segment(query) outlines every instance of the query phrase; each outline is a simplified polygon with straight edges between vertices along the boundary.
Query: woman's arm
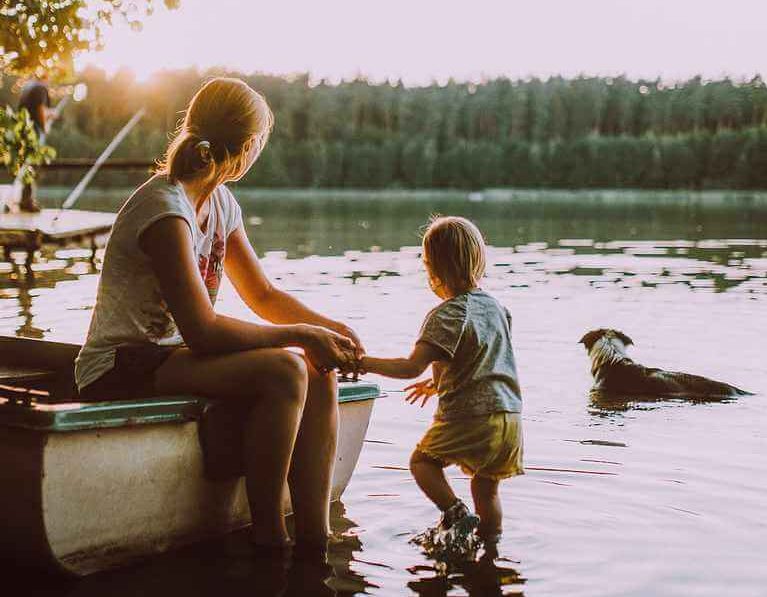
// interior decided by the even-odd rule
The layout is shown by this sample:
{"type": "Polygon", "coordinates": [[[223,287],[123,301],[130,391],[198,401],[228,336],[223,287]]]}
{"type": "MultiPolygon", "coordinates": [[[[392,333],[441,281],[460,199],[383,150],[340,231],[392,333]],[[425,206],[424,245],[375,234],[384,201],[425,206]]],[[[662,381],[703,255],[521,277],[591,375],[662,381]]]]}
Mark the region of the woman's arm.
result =
{"type": "Polygon", "coordinates": [[[290,324],[305,323],[325,327],[351,339],[357,347],[361,355],[363,351],[361,343],[354,332],[344,324],[330,319],[314,311],[293,296],[275,287],[267,277],[249,240],[243,226],[239,226],[227,239],[227,248],[224,266],[227,274],[241,298],[252,311],[264,319],[277,324],[290,324]]]}
{"type": "Polygon", "coordinates": [[[379,358],[364,356],[360,361],[360,369],[364,372],[375,373],[389,377],[405,379],[410,379],[419,376],[431,363],[445,359],[444,353],[436,347],[426,342],[418,342],[408,358],[379,358]]]}
{"type": "Polygon", "coordinates": [[[166,217],[152,224],[140,237],[140,246],[149,257],[164,299],[186,343],[192,351],[200,353],[218,353],[257,348],[298,346],[305,349],[310,360],[321,369],[348,365],[354,359],[352,342],[343,336],[316,326],[308,325],[259,325],[217,314],[214,310],[198,269],[193,243],[188,225],[180,217],[166,217]]]}
{"type": "Polygon", "coordinates": [[[52,119],[48,117],[50,117],[50,110],[45,107],[41,102],[37,107],[36,110],[37,111],[36,118],[40,125],[43,131],[47,134],[49,130],[52,119]]]}

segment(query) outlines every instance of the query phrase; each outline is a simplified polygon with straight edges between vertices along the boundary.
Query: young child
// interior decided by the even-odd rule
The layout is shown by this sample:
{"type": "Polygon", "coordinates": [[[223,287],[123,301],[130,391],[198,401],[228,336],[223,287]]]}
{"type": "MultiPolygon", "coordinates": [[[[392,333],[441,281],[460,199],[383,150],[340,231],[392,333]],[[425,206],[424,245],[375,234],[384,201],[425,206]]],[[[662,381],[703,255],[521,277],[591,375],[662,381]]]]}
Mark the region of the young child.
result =
{"type": "Polygon", "coordinates": [[[406,399],[412,404],[421,398],[421,407],[436,393],[440,396],[433,422],[413,452],[410,461],[410,469],[420,488],[443,513],[437,531],[449,531],[454,538],[466,538],[476,529],[485,543],[495,543],[502,530],[502,511],[498,493],[499,480],[523,473],[523,439],[520,413],[522,405],[511,341],[511,316],[508,310],[478,286],[485,270],[485,246],[481,233],[472,222],[460,217],[440,217],[432,220],[423,238],[423,257],[432,291],[444,301],[428,314],[411,355],[406,358],[379,358],[364,356],[359,362],[360,370],[397,378],[416,378],[431,364],[433,377],[406,387],[410,392],[406,399]],[[448,484],[442,469],[456,463],[471,477],[471,491],[477,516],[473,515],[448,484]]]}

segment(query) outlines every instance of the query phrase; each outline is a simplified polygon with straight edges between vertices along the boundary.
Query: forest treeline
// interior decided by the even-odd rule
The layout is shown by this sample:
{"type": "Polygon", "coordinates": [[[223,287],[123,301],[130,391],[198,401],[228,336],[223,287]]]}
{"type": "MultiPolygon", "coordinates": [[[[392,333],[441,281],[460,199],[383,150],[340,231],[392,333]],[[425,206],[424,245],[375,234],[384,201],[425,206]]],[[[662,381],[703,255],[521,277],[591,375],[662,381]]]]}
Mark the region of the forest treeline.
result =
{"type": "MultiPolygon", "coordinates": [[[[80,78],[89,86],[87,100],[69,106],[49,139],[62,157],[94,157],[139,107],[147,106],[147,115],[114,156],[156,160],[160,156],[190,97],[207,77],[223,74],[241,77],[264,94],[275,113],[275,130],[265,153],[242,183],[271,187],[434,188],[543,187],[570,188],[767,188],[767,87],[759,76],[745,82],[692,80],[667,86],[660,81],[591,77],[512,80],[501,78],[477,84],[450,82],[445,85],[407,87],[399,83],[372,83],[362,79],[334,84],[311,82],[308,76],[283,77],[197,70],[165,71],[142,83],[123,71],[109,78],[102,70],[87,69],[80,78]]],[[[0,89],[0,103],[15,103],[14,81],[6,76],[0,89]]],[[[101,184],[119,184],[122,174],[107,172],[98,175],[101,184]]]]}

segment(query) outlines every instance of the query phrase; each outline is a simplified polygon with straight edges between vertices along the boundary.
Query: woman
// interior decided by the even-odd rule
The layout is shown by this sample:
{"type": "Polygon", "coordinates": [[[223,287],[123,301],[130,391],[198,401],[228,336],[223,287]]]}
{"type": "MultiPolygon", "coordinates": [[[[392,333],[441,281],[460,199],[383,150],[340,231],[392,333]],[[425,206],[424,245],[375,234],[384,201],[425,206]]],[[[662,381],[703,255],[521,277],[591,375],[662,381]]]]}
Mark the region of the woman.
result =
{"type": "Polygon", "coordinates": [[[273,116],[264,98],[239,79],[217,78],[206,83],[191,100],[183,122],[156,175],[135,191],[119,212],[107,247],[95,306],[87,338],[76,362],[76,379],[82,400],[133,399],[143,396],[185,394],[252,402],[245,428],[246,485],[253,523],[252,543],[262,550],[283,552],[289,541],[281,506],[284,485],[288,482],[294,511],[296,539],[294,554],[323,553],[326,547],[331,479],[337,439],[337,407],[334,368],[351,369],[362,348],[355,334],[343,324],[324,317],[273,286],[264,273],[246,235],[239,206],[224,183],[240,179],[258,158],[271,132],[273,116]],[[274,325],[261,325],[217,314],[212,308],[224,270],[240,296],[255,313],[274,325]],[[304,355],[288,351],[288,347],[302,348],[304,355]]]}

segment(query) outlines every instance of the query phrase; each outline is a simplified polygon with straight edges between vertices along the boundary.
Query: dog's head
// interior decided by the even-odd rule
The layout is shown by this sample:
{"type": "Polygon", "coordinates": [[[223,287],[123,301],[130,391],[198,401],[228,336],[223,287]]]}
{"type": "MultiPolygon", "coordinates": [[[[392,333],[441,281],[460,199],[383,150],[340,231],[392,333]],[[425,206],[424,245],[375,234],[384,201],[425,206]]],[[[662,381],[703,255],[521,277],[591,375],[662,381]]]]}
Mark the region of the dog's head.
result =
{"type": "Polygon", "coordinates": [[[587,351],[590,351],[594,344],[602,338],[605,337],[608,339],[616,339],[623,343],[626,347],[633,344],[632,339],[622,332],[617,330],[611,329],[602,328],[588,331],[578,342],[584,344],[587,351]]]}

